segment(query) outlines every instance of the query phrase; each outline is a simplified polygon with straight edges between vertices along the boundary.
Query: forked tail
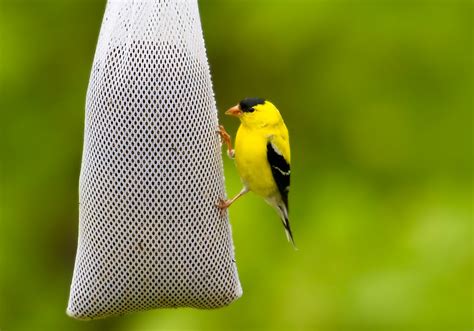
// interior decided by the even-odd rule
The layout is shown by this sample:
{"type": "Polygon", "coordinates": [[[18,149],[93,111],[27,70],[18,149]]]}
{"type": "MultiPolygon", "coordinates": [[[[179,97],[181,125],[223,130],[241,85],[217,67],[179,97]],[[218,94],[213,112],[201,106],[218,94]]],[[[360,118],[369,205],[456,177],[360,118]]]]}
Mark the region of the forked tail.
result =
{"type": "Polygon", "coordinates": [[[292,245],[295,250],[299,250],[298,249],[295,244],[295,243],[291,229],[288,216],[288,211],[285,204],[279,204],[278,207],[283,226],[284,226],[286,235],[288,240],[292,245]]]}

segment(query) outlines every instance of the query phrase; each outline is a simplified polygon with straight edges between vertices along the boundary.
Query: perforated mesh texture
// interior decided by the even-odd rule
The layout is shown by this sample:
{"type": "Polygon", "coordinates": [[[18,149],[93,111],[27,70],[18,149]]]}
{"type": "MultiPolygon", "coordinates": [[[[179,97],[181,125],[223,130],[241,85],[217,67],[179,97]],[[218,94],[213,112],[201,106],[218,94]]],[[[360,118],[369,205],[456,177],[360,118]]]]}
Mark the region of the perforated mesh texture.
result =
{"type": "Polygon", "coordinates": [[[74,318],[89,319],[161,307],[177,307],[216,308],[229,304],[242,294],[236,268],[228,214],[216,209],[217,199],[225,197],[220,141],[216,132],[218,121],[196,0],[141,1],[108,0],[92,70],[87,94],[84,145],[80,181],[79,234],[77,254],[67,313],[74,318]]]}

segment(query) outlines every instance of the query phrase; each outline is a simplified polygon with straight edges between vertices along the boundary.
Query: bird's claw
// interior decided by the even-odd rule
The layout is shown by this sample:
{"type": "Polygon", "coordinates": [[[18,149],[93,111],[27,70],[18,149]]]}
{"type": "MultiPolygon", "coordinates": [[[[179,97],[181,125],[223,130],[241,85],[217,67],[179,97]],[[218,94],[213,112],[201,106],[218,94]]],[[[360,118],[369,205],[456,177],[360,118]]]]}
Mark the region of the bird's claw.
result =
{"type": "Polygon", "coordinates": [[[220,136],[222,140],[224,143],[229,144],[231,140],[231,138],[230,136],[223,126],[224,125],[219,125],[219,130],[216,131],[220,136]]]}
{"type": "Polygon", "coordinates": [[[225,143],[227,146],[227,154],[232,160],[235,156],[235,153],[233,147],[232,149],[231,137],[228,133],[223,126],[224,125],[219,125],[219,130],[216,131],[216,133],[218,133],[221,139],[222,143],[225,143]]]}
{"type": "Polygon", "coordinates": [[[217,201],[216,207],[222,211],[226,210],[229,206],[230,205],[228,200],[226,200],[219,198],[218,203],[217,201]]]}

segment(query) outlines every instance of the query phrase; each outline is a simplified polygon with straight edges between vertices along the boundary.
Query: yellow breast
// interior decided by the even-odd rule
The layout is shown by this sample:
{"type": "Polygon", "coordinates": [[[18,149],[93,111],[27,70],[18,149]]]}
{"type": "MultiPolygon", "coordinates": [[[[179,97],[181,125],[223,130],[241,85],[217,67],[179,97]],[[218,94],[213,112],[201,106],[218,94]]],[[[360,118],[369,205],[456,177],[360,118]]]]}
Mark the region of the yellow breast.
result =
{"type": "Polygon", "coordinates": [[[267,150],[268,134],[261,130],[250,130],[241,124],[238,130],[235,142],[235,160],[237,169],[244,185],[253,192],[264,197],[268,197],[275,193],[278,189],[273,178],[267,158],[267,150]]]}

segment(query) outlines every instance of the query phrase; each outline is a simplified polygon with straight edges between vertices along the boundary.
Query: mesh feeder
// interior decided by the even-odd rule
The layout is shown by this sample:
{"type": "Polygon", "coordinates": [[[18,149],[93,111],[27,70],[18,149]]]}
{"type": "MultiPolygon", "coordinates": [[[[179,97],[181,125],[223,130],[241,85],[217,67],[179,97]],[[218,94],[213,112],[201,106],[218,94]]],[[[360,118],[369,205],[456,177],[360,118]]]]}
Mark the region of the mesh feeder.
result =
{"type": "Polygon", "coordinates": [[[225,196],[223,172],[217,114],[198,10],[197,0],[108,0],[101,29],[87,92],[84,143],[79,188],[79,231],[77,252],[67,314],[78,319],[93,319],[131,312],[170,307],[218,308],[229,304],[241,296],[242,292],[237,272],[228,214],[216,209],[217,200],[225,196]]]}

